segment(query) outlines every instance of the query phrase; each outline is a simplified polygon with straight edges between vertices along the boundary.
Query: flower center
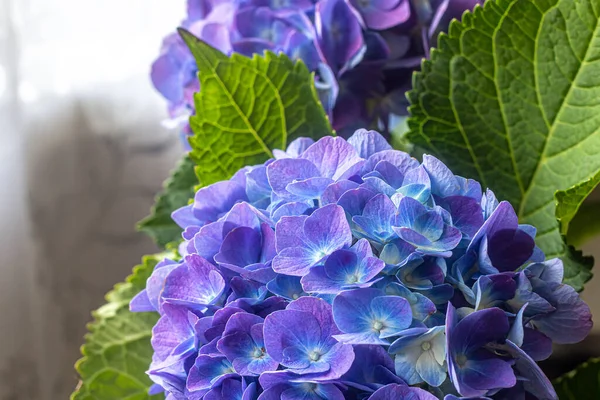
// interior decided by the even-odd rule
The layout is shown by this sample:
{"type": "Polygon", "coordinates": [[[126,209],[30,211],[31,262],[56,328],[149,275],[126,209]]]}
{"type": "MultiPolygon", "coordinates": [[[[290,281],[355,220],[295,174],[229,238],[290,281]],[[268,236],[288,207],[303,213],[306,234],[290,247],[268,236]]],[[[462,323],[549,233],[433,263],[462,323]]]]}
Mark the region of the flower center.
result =
{"type": "Polygon", "coordinates": [[[382,322],[380,321],[374,321],[372,325],[372,327],[375,331],[380,332],[382,330],[384,326],[382,322]]]}
{"type": "Polygon", "coordinates": [[[354,284],[352,283],[357,283],[359,280],[359,278],[357,274],[352,274],[354,275],[350,275],[347,279],[347,283],[354,284]]]}
{"type": "Polygon", "coordinates": [[[320,261],[329,254],[328,253],[326,250],[322,250],[322,249],[315,252],[313,260],[314,263],[318,263],[320,261]]]}
{"type": "Polygon", "coordinates": [[[309,359],[314,362],[319,361],[322,355],[319,351],[315,350],[314,350],[309,353],[309,359]]]}
{"type": "Polygon", "coordinates": [[[466,364],[468,360],[466,356],[464,354],[460,354],[456,356],[456,361],[459,366],[462,367],[466,364]]]}
{"type": "Polygon", "coordinates": [[[258,359],[263,357],[264,355],[264,348],[255,348],[252,355],[254,359],[255,358],[258,359]]]}
{"type": "Polygon", "coordinates": [[[295,293],[293,294],[291,295],[293,296],[291,296],[293,300],[295,300],[299,298],[300,297],[299,294],[295,293]]]}
{"type": "Polygon", "coordinates": [[[430,342],[423,342],[421,345],[422,350],[427,351],[431,349],[431,345],[430,342]]]}
{"type": "Polygon", "coordinates": [[[310,392],[315,392],[317,388],[317,384],[308,382],[307,383],[303,383],[302,385],[305,390],[305,392],[312,393],[310,392]]]}

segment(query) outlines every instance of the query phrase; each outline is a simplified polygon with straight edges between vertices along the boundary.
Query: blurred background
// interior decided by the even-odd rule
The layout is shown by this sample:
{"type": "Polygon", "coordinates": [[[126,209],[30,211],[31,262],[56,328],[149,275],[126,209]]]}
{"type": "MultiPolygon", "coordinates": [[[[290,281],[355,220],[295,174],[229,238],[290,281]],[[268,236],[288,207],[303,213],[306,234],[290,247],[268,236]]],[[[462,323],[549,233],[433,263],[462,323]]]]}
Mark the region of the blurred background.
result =
{"type": "MultiPolygon", "coordinates": [[[[162,37],[173,30],[185,14],[185,0],[0,0],[0,396],[0,400],[66,399],[78,381],[72,365],[80,356],[79,349],[91,311],[102,304],[104,294],[127,275],[143,254],[154,252],[156,248],[148,237],[135,231],[134,224],[148,213],[154,197],[182,152],[177,132],[167,130],[160,124],[166,116],[164,101],[152,88],[148,75],[150,64],[158,53],[162,37]]],[[[598,335],[581,344],[557,350],[555,358],[544,363],[551,375],[600,352],[598,335]]],[[[584,295],[596,315],[600,315],[600,280],[599,276],[589,284],[584,295]]],[[[600,240],[586,245],[585,250],[600,259],[600,240]]]]}

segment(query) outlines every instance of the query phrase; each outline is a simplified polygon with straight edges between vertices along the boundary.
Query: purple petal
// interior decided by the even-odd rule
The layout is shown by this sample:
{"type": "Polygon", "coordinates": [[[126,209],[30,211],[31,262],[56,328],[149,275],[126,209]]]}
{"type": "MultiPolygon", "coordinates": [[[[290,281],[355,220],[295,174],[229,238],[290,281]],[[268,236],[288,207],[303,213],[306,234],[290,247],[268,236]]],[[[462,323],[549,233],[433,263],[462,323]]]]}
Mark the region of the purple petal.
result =
{"type": "Polygon", "coordinates": [[[359,185],[353,181],[347,180],[342,180],[335,183],[329,185],[322,194],[320,199],[321,205],[326,205],[330,204],[337,203],[341,196],[348,191],[352,189],[356,189],[359,185]]]}
{"type": "Polygon", "coordinates": [[[308,273],[312,267],[320,261],[319,256],[315,256],[315,253],[303,247],[291,247],[281,250],[273,260],[272,266],[274,271],[281,274],[296,276],[302,276],[308,273]]]}
{"type": "Polygon", "coordinates": [[[274,312],[266,317],[264,325],[264,330],[265,346],[268,353],[272,358],[280,363],[284,360],[284,349],[292,346],[296,347],[309,346],[318,343],[321,335],[321,328],[316,318],[307,312],[292,310],[283,310],[274,312]],[[297,321],[302,321],[301,325],[297,321]]]}
{"type": "Polygon", "coordinates": [[[309,217],[305,221],[303,230],[307,240],[312,242],[313,248],[318,251],[327,255],[338,249],[350,246],[352,242],[352,234],[344,213],[343,208],[337,205],[331,204],[317,210],[309,217]]]}
{"type": "Polygon", "coordinates": [[[199,355],[189,372],[187,383],[187,386],[190,391],[194,391],[208,389],[222,381],[228,378],[237,376],[233,371],[231,364],[227,361],[225,357],[213,357],[206,355],[199,355]]]}
{"type": "Polygon", "coordinates": [[[343,72],[345,69],[350,68],[359,61],[361,56],[364,51],[364,42],[362,34],[362,30],[359,21],[353,11],[345,1],[341,0],[333,0],[317,3],[315,13],[315,23],[319,45],[324,54],[328,64],[336,71],[343,72]]]}
{"type": "Polygon", "coordinates": [[[215,221],[232,208],[235,203],[248,200],[246,195],[245,188],[236,182],[230,181],[222,181],[201,189],[196,193],[193,208],[195,217],[204,224],[215,221]]]}
{"type": "Polygon", "coordinates": [[[262,243],[261,235],[253,229],[248,227],[239,227],[230,231],[225,238],[221,247],[220,251],[214,258],[216,262],[225,267],[231,266],[234,270],[238,271],[235,267],[242,269],[247,266],[259,262],[261,257],[262,243]]]}
{"type": "Polygon", "coordinates": [[[419,163],[407,153],[395,150],[385,150],[380,152],[379,152],[372,155],[363,166],[363,172],[368,172],[373,171],[378,163],[382,161],[386,161],[396,167],[404,175],[411,169],[418,167],[419,163]]]}
{"type": "Polygon", "coordinates": [[[158,311],[150,301],[146,288],[139,293],[131,300],[129,304],[129,308],[131,312],[149,312],[158,311]]]}
{"type": "Polygon", "coordinates": [[[358,188],[349,190],[342,195],[338,201],[338,205],[342,207],[346,213],[347,213],[351,216],[361,215],[368,201],[376,195],[376,193],[363,187],[358,188]]]}
{"type": "Polygon", "coordinates": [[[213,265],[209,263],[203,258],[196,255],[190,255],[185,257],[185,262],[173,270],[167,277],[162,295],[164,299],[175,304],[179,304],[187,306],[193,309],[203,310],[208,305],[213,303],[221,294],[225,287],[225,281],[213,265]]]}
{"type": "Polygon", "coordinates": [[[289,195],[286,189],[287,185],[295,181],[321,176],[319,169],[310,160],[286,158],[284,159],[276,160],[267,167],[267,174],[270,186],[272,187],[274,193],[284,197],[289,195]]]}
{"type": "Polygon", "coordinates": [[[386,150],[391,150],[392,148],[385,138],[382,135],[375,131],[368,131],[364,129],[359,129],[347,140],[356,150],[361,158],[367,159],[375,153],[386,150]]]}
{"type": "Polygon", "coordinates": [[[353,147],[341,137],[326,136],[318,141],[307,149],[300,157],[309,161],[318,168],[320,175],[334,180],[347,179],[360,172],[363,162],[353,147]]]}
{"type": "Polygon", "coordinates": [[[361,13],[368,28],[376,30],[384,30],[394,27],[407,21],[411,15],[411,3],[407,0],[390,0],[370,1],[368,6],[363,6],[361,2],[357,0],[351,0],[351,4],[357,8],[361,13]]]}
{"type": "MultiPolygon", "coordinates": [[[[476,396],[485,394],[485,391],[492,389],[513,387],[516,383],[516,378],[510,363],[497,357],[491,357],[483,359],[478,359],[474,361],[470,360],[461,368],[460,378],[467,387],[474,389],[473,391],[466,391],[464,390],[460,393],[465,396],[476,396]]],[[[480,350],[484,352],[487,350],[480,350]]]]}
{"type": "Polygon", "coordinates": [[[276,233],[276,249],[279,254],[283,249],[303,246],[304,244],[301,233],[304,227],[304,223],[308,217],[302,216],[293,216],[291,217],[282,217],[276,225],[275,231],[276,233]]]}
{"type": "Polygon", "coordinates": [[[467,351],[470,349],[477,349],[490,342],[503,341],[506,337],[509,331],[509,323],[505,312],[498,308],[490,308],[471,313],[460,321],[454,328],[451,338],[452,343],[451,346],[459,351],[467,351]]]}
{"type": "Polygon", "coordinates": [[[287,310],[292,310],[308,312],[314,316],[319,323],[321,330],[321,340],[326,341],[331,335],[339,333],[339,331],[334,323],[331,305],[321,299],[313,297],[302,297],[288,304],[287,310]]]}
{"type": "Polygon", "coordinates": [[[203,225],[201,221],[198,220],[194,214],[193,209],[193,205],[189,205],[180,208],[176,210],[171,214],[171,218],[172,218],[174,222],[182,228],[185,229],[191,226],[203,225]]]}
{"type": "Polygon", "coordinates": [[[450,212],[454,226],[456,227],[469,237],[473,238],[484,222],[480,204],[475,199],[464,196],[450,196],[439,200],[438,204],[450,212]]]}
{"type": "Polygon", "coordinates": [[[329,178],[314,177],[316,178],[310,178],[303,180],[298,180],[288,184],[286,187],[286,190],[293,195],[308,199],[315,199],[320,197],[328,186],[334,182],[329,178]]]}

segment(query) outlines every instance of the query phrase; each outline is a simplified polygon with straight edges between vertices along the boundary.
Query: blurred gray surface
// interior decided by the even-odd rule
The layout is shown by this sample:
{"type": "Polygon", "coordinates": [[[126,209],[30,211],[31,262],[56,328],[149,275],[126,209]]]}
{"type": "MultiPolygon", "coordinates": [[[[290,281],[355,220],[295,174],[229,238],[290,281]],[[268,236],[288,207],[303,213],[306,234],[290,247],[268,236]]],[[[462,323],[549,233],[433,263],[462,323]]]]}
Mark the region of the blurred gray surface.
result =
{"type": "MultiPolygon", "coordinates": [[[[161,120],[165,118],[163,102],[150,85],[146,74],[164,33],[170,31],[184,14],[184,0],[147,0],[0,0],[0,197],[0,400],[66,399],[77,382],[72,365],[79,356],[79,349],[91,311],[102,304],[104,294],[127,275],[143,254],[156,250],[149,239],[134,230],[134,223],[146,215],[161,184],[181,152],[176,134],[161,127],[161,120]]],[[[584,296],[600,316],[600,277],[587,286],[584,296]]],[[[600,258],[600,240],[585,247],[600,258]]]]}
{"type": "Polygon", "coordinates": [[[158,52],[162,37],[175,27],[185,12],[185,0],[142,0],[0,0],[0,213],[0,400],[66,400],[78,381],[72,365],[80,356],[79,350],[91,311],[102,304],[104,295],[115,283],[123,280],[142,255],[157,250],[149,238],[134,231],[134,224],[147,214],[157,191],[182,152],[177,134],[164,129],[160,123],[166,118],[164,102],[151,86],[148,75],[151,62],[158,52]]]}

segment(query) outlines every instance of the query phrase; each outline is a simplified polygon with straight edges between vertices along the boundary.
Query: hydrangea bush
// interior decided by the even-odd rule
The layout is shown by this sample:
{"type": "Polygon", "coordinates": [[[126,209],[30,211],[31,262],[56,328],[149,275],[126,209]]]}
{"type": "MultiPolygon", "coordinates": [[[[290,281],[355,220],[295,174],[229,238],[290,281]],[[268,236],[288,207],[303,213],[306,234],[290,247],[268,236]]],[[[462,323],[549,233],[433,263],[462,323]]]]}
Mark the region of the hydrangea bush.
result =
{"type": "Polygon", "coordinates": [[[71,400],[184,400],[271,400],[559,399],[598,400],[598,359],[589,362],[551,384],[537,363],[551,356],[553,347],[582,341],[592,328],[590,310],[577,294],[591,277],[593,259],[574,249],[575,239],[600,233],[598,205],[582,203],[600,183],[600,56],[600,0],[489,0],[448,25],[448,18],[477,3],[471,0],[380,0],[258,1],[190,0],[181,38],[171,35],[153,69],[154,83],[169,100],[173,117],[190,115],[190,149],[159,195],[150,215],[140,225],[165,252],[145,257],[130,277],[107,295],[107,303],[95,312],[77,367],[81,381],[71,400]],[[404,83],[422,55],[427,57],[413,76],[406,136],[412,155],[393,149],[385,139],[391,114],[402,114],[404,83]],[[438,29],[448,27],[448,33],[432,36],[438,29]],[[430,39],[438,48],[426,51],[430,39]]]}
{"type": "MultiPolygon", "coordinates": [[[[331,117],[335,129],[342,133],[351,134],[356,128],[379,123],[387,130],[391,115],[407,115],[404,94],[410,87],[412,72],[420,66],[421,59],[429,54],[429,49],[440,31],[446,29],[451,19],[459,17],[466,10],[472,8],[482,0],[191,0],[187,1],[187,17],[181,25],[198,37],[226,54],[235,52],[248,56],[262,53],[266,50],[286,53],[291,59],[301,59],[316,76],[316,83],[321,95],[321,100],[331,117]]],[[[152,66],[152,80],[155,86],[167,100],[172,118],[187,122],[187,117],[196,111],[192,94],[198,91],[197,68],[194,58],[179,35],[175,32],[164,40],[161,53],[152,66]]],[[[184,125],[184,133],[191,134],[189,126],[184,125]]]]}
{"type": "Polygon", "coordinates": [[[590,311],[572,287],[562,283],[563,265],[559,259],[547,260],[535,243],[536,228],[519,223],[513,207],[473,180],[457,176],[435,157],[425,154],[422,164],[404,152],[394,150],[378,132],[359,130],[346,141],[340,137],[325,137],[317,141],[300,137],[264,164],[245,167],[230,179],[197,190],[193,203],[174,212],[172,217],[184,230],[180,261],[165,259],[156,266],[145,287],[131,302],[132,311],[158,312],[161,316],[152,333],[153,360],[148,372],[156,391],[166,391],[168,399],[243,399],[247,400],[388,399],[524,398],[555,399],[557,394],[535,362],[550,357],[553,343],[573,343],[582,340],[592,328],[590,311]]]}

